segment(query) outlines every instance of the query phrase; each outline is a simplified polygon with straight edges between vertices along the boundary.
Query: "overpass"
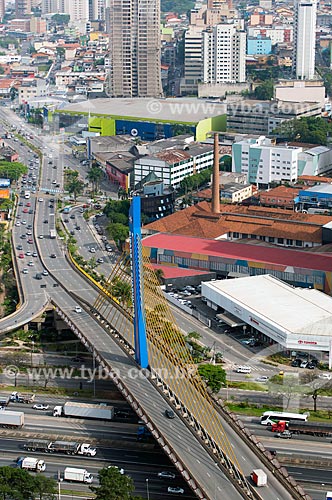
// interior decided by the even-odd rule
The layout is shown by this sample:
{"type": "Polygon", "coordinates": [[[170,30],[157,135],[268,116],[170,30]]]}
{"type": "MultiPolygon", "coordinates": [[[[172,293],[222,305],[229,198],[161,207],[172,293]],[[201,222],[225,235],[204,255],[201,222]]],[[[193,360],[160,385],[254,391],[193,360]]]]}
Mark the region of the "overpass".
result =
{"type": "MultiPolygon", "coordinates": [[[[0,323],[1,333],[28,322],[50,303],[59,315],[90,350],[98,362],[109,371],[113,381],[142,419],[199,498],[213,499],[262,498],[266,500],[304,498],[299,490],[286,488],[267,467],[267,463],[234,429],[213,404],[209,403],[209,410],[204,414],[205,407],[202,401],[202,394],[192,389],[188,394],[177,394],[176,380],[165,383],[164,377],[160,377],[157,368],[161,366],[171,367],[169,351],[161,356],[154,343],[155,360],[148,372],[143,372],[134,360],[132,326],[130,315],[114,301],[100,301],[109,297],[94,287],[70,265],[57,239],[38,239],[43,226],[43,220],[50,212],[48,203],[35,203],[34,232],[39,254],[41,269],[48,269],[49,273],[45,278],[41,290],[39,281],[22,278],[15,255],[13,255],[17,280],[20,286],[21,308],[9,318],[4,318],[0,323]],[[258,493],[245,480],[253,468],[265,468],[269,478],[269,486],[258,493]],[[179,417],[170,421],[163,416],[166,408],[175,408],[179,417]],[[212,415],[216,429],[215,433],[208,429],[207,420],[212,415]],[[203,411],[202,420],[195,418],[195,405],[203,411]],[[78,315],[73,311],[79,302],[83,308],[83,313],[78,315]],[[53,252],[59,254],[56,262],[49,260],[48,256],[53,252]]],[[[17,247],[18,239],[17,231],[13,231],[13,247],[17,247]]]]}

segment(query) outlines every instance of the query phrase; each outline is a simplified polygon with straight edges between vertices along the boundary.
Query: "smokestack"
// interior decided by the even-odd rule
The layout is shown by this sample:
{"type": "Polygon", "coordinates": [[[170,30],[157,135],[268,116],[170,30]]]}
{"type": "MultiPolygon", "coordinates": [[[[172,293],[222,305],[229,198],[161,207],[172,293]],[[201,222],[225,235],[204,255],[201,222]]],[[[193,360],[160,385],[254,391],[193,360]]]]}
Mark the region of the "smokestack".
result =
{"type": "Polygon", "coordinates": [[[212,189],[212,213],[220,213],[220,202],[219,179],[219,134],[215,132],[214,137],[214,162],[213,166],[212,189]]]}

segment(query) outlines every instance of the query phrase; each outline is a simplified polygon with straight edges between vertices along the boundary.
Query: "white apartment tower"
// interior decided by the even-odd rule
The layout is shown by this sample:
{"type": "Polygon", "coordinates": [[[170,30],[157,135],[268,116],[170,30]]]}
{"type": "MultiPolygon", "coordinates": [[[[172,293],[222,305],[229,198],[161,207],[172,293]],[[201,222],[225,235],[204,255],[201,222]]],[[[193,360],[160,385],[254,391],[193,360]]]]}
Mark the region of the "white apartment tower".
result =
{"type": "Polygon", "coordinates": [[[112,97],[158,97],[162,94],[160,64],[160,0],[110,0],[109,17],[110,51],[110,79],[109,92],[112,97]]]}
{"type": "Polygon", "coordinates": [[[207,83],[215,84],[222,83],[242,83],[246,81],[245,67],[246,47],[246,33],[238,29],[235,24],[228,23],[226,24],[219,24],[202,32],[202,82],[207,83]]]}
{"type": "Polygon", "coordinates": [[[65,0],[42,0],[41,6],[42,14],[57,13],[64,13],[65,11],[65,0]]]}
{"type": "Polygon", "coordinates": [[[87,22],[89,19],[89,0],[65,0],[64,4],[64,8],[65,8],[64,12],[70,16],[70,20],[72,23],[81,22],[87,22]]]}
{"type": "Polygon", "coordinates": [[[294,23],[294,38],[293,61],[293,71],[295,79],[309,80],[314,78],[315,70],[315,46],[316,24],[316,19],[317,5],[316,0],[296,0],[295,4],[294,23]]]}
{"type": "Polygon", "coordinates": [[[90,20],[101,20],[105,18],[105,10],[106,6],[105,4],[105,0],[90,0],[91,3],[90,8],[90,20]]]}

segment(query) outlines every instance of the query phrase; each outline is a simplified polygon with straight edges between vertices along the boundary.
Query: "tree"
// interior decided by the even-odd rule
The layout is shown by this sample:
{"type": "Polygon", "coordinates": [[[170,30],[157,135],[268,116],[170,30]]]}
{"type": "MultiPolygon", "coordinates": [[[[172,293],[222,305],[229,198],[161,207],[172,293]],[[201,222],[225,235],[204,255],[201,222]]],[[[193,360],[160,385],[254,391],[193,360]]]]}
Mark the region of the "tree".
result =
{"type": "Polygon", "coordinates": [[[86,177],[88,181],[92,184],[92,189],[93,193],[94,193],[98,192],[99,188],[100,181],[103,175],[103,173],[101,169],[97,166],[92,166],[90,170],[88,172],[86,177]]]}
{"type": "Polygon", "coordinates": [[[130,500],[134,491],[134,486],[133,481],[130,477],[126,475],[121,473],[117,467],[107,467],[100,470],[98,474],[99,482],[99,486],[90,486],[91,491],[95,493],[95,500],[130,500]]]}
{"type": "Polygon", "coordinates": [[[209,364],[205,364],[198,367],[198,371],[201,377],[205,380],[206,384],[210,387],[213,393],[218,393],[222,386],[226,384],[226,373],[224,369],[219,366],[209,364]]]}
{"type": "Polygon", "coordinates": [[[117,222],[119,221],[114,220],[115,214],[122,214],[126,216],[128,222],[130,204],[130,200],[109,200],[105,206],[104,211],[105,215],[109,218],[111,222],[117,222]]]}
{"type": "Polygon", "coordinates": [[[284,409],[288,409],[290,405],[292,399],[300,393],[300,387],[299,377],[295,374],[291,373],[287,374],[287,373],[283,376],[277,375],[270,378],[269,384],[269,392],[277,397],[282,398],[283,404],[284,409]]]}
{"type": "Polygon", "coordinates": [[[73,178],[75,179],[70,180],[67,185],[67,188],[70,194],[73,194],[74,196],[75,202],[78,195],[83,193],[84,189],[84,185],[83,181],[82,181],[77,178],[73,178]]]}
{"type": "Polygon", "coordinates": [[[70,16],[66,14],[54,14],[51,19],[56,25],[68,25],[68,24],[70,20],[70,16]]]}
{"type": "Polygon", "coordinates": [[[254,95],[255,99],[262,100],[271,100],[274,96],[274,85],[273,80],[268,80],[263,83],[255,88],[254,95]]]}
{"type": "Polygon", "coordinates": [[[34,492],[37,497],[41,500],[52,500],[56,498],[57,486],[56,482],[53,478],[49,478],[42,475],[38,475],[33,478],[34,480],[34,492]]]}
{"type": "Polygon", "coordinates": [[[299,119],[288,120],[281,123],[280,126],[275,129],[275,133],[280,137],[288,141],[298,140],[302,142],[326,145],[328,133],[332,133],[332,125],[324,119],[320,117],[303,117],[299,119]]]}
{"type": "Polygon", "coordinates": [[[121,247],[128,237],[129,231],[129,227],[119,223],[112,223],[107,226],[107,230],[108,230],[112,238],[115,242],[117,242],[118,246],[121,247]]]}
{"type": "Polygon", "coordinates": [[[4,177],[10,179],[11,181],[15,180],[16,181],[24,174],[28,173],[28,168],[22,163],[18,162],[14,162],[0,161],[0,177],[4,177]]]}
{"type": "Polygon", "coordinates": [[[155,275],[159,283],[159,284],[163,284],[164,280],[164,271],[161,269],[155,269],[155,275]]]}
{"type": "Polygon", "coordinates": [[[130,307],[132,302],[132,292],[130,283],[128,283],[119,279],[120,278],[115,278],[112,283],[111,286],[110,290],[112,295],[116,298],[123,304],[124,304],[128,307],[130,307]]]}

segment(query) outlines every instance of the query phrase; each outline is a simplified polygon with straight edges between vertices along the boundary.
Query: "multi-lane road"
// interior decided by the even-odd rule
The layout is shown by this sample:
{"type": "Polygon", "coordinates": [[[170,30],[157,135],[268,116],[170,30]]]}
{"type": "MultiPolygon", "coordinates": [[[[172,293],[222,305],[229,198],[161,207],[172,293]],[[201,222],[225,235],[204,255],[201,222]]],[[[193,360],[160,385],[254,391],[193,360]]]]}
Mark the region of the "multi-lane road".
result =
{"type": "MultiPolygon", "coordinates": [[[[60,157],[54,170],[55,150],[52,145],[44,144],[44,157],[39,184],[42,190],[38,194],[34,205],[35,215],[33,222],[33,244],[37,250],[37,262],[32,267],[39,271],[47,270],[49,274],[40,280],[35,278],[30,279],[31,273],[22,276],[22,285],[31,316],[35,315],[35,308],[49,298],[59,308],[58,312],[65,315],[65,319],[76,327],[95,349],[106,364],[116,370],[129,392],[137,398],[142,409],[149,417],[150,422],[166,437],[169,444],[208,498],[228,498],[232,500],[240,497],[240,495],[200,444],[194,437],[180,417],[170,421],[162,415],[169,404],[160,393],[155,390],[148,379],[132,376],[135,365],[133,361],[125,355],[121,347],[116,343],[84,308],[82,314],[75,313],[76,301],[73,297],[72,292],[92,305],[97,297],[97,291],[87,284],[85,280],[70,267],[64,257],[61,241],[44,237],[46,219],[52,217],[55,207],[51,199],[55,197],[51,192],[54,180],[61,185],[63,162],[60,157]],[[58,177],[54,178],[55,169],[58,177]],[[51,258],[54,253],[57,258],[51,258]],[[49,162],[52,154],[52,163],[49,162]]],[[[261,461],[222,418],[218,416],[231,445],[236,452],[240,466],[247,477],[253,468],[264,468],[269,476],[269,486],[260,493],[265,500],[288,499],[293,498],[288,492],[266,468],[261,461]]],[[[7,318],[1,321],[1,329],[13,328],[13,320],[7,318]]],[[[14,230],[14,242],[16,246],[20,237],[14,230]]],[[[24,318],[24,315],[16,316],[16,320],[24,318]]],[[[36,143],[40,145],[40,138],[36,137],[36,143]]],[[[4,111],[0,110],[0,117],[4,111]]]]}

